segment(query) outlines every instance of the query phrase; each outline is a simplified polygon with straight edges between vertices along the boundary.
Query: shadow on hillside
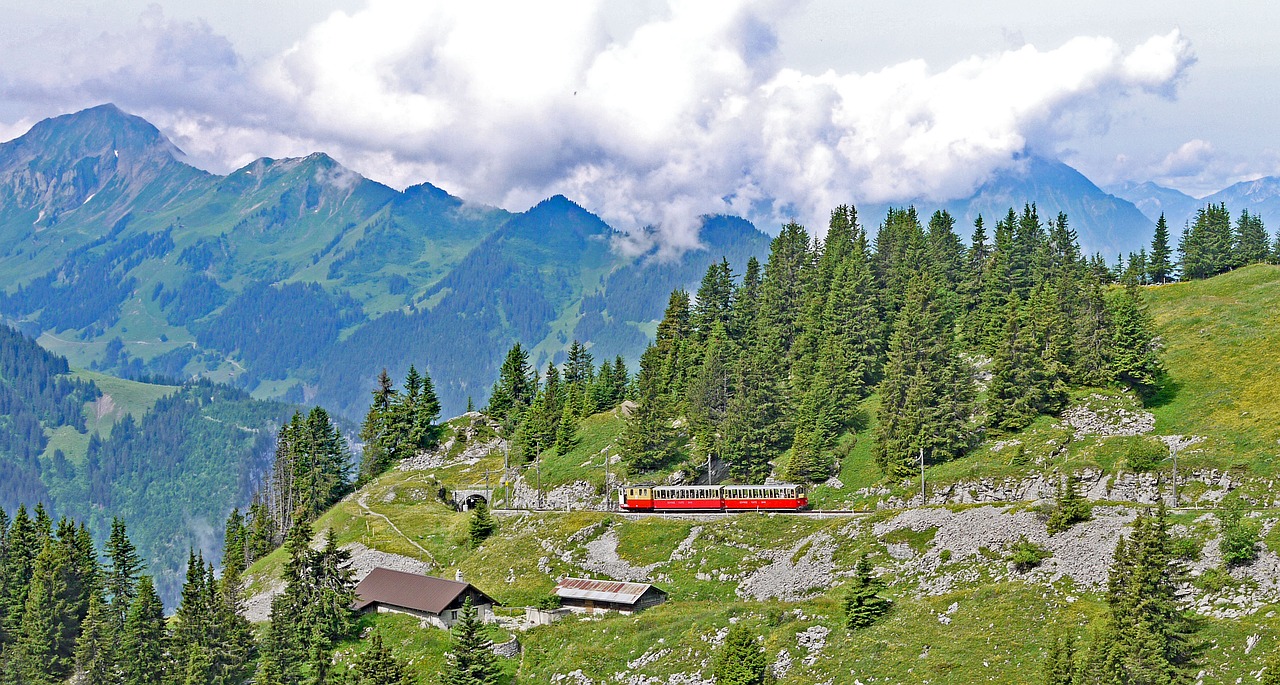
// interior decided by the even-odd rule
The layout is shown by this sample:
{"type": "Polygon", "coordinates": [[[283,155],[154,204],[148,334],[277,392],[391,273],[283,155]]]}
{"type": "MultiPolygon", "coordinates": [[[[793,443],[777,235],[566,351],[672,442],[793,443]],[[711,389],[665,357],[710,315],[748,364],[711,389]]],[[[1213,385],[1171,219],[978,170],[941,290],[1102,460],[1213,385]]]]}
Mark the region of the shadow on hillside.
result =
{"type": "Polygon", "coordinates": [[[1182,388],[1182,384],[1170,377],[1166,376],[1156,391],[1150,395],[1143,398],[1143,403],[1144,407],[1149,409],[1162,407],[1171,403],[1178,395],[1182,388]]]}

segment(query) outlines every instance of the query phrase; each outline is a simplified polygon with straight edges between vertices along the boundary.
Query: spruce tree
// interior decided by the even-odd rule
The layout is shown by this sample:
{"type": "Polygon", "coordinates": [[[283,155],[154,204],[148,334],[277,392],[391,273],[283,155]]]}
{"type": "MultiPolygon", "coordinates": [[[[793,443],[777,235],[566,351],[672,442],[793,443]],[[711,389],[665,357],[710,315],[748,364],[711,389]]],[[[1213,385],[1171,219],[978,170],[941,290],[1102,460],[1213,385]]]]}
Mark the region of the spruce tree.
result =
{"type": "Polygon", "coordinates": [[[891,608],[891,601],[878,595],[884,586],[883,582],[872,574],[872,564],[864,554],[859,559],[855,568],[855,575],[842,600],[846,628],[854,630],[868,627],[872,625],[891,608]]]}
{"type": "Polygon", "coordinates": [[[1106,598],[1109,610],[1107,620],[1091,648],[1086,673],[1092,682],[1156,683],[1179,682],[1193,672],[1195,621],[1178,603],[1177,588],[1182,570],[1172,552],[1166,509],[1162,502],[1153,514],[1149,511],[1139,515],[1133,525],[1133,531],[1129,538],[1118,541],[1109,577],[1106,598]]]}
{"type": "Polygon", "coordinates": [[[1057,490],[1054,508],[1046,524],[1047,532],[1052,535],[1067,530],[1076,523],[1086,521],[1091,518],[1091,508],[1087,501],[1079,495],[1075,476],[1068,475],[1063,477],[1057,490]]]}
{"type": "Polygon", "coordinates": [[[492,685],[497,682],[500,672],[496,657],[492,651],[492,642],[486,637],[484,628],[469,597],[465,599],[457,622],[451,627],[451,646],[447,654],[442,683],[446,685],[492,685]]]}
{"type": "Polygon", "coordinates": [[[41,530],[28,514],[25,505],[20,505],[8,529],[5,558],[0,579],[0,602],[4,603],[0,615],[4,622],[0,626],[0,644],[14,644],[21,634],[21,625],[36,558],[47,542],[49,536],[41,530]]]}
{"type": "Polygon", "coordinates": [[[675,416],[672,403],[664,391],[661,349],[656,346],[651,346],[642,356],[636,383],[638,392],[636,406],[626,418],[620,442],[624,460],[632,474],[653,470],[669,462],[675,457],[674,430],[670,425],[675,416]]]}
{"type": "Polygon", "coordinates": [[[124,522],[117,517],[113,517],[110,534],[104,550],[108,562],[104,571],[103,588],[109,601],[108,611],[115,616],[117,626],[122,626],[129,609],[136,595],[135,588],[143,566],[135,547],[128,538],[124,522]]]}
{"type": "Polygon", "coordinates": [[[1115,379],[1129,386],[1142,395],[1149,396],[1156,390],[1164,374],[1164,369],[1158,353],[1159,347],[1154,331],[1154,325],[1136,286],[1129,285],[1115,293],[1109,300],[1109,316],[1113,324],[1113,347],[1111,365],[1115,379]]]}
{"type": "Polygon", "coordinates": [[[1068,633],[1064,639],[1055,637],[1050,645],[1048,654],[1044,663],[1042,684],[1047,685],[1075,685],[1079,682],[1075,660],[1075,645],[1074,636],[1068,633]]]}
{"type": "Polygon", "coordinates": [[[229,565],[224,567],[222,577],[218,584],[213,610],[212,623],[214,630],[213,649],[215,657],[212,669],[215,683],[241,683],[249,675],[256,648],[253,627],[244,615],[243,584],[240,567],[229,565]]]}
{"type": "Polygon", "coordinates": [[[69,547],[60,540],[48,540],[34,563],[16,647],[15,657],[18,671],[24,682],[36,685],[59,682],[65,679],[72,672],[75,640],[79,627],[79,618],[75,614],[74,605],[77,599],[75,571],[69,547]]]}
{"type": "Polygon", "coordinates": [[[509,350],[499,370],[499,376],[491,393],[485,413],[509,430],[513,429],[533,399],[537,387],[531,380],[532,376],[528,352],[517,342],[509,350]]]}
{"type": "Polygon", "coordinates": [[[384,642],[380,632],[374,632],[368,648],[357,660],[352,670],[355,676],[352,685],[408,685],[413,682],[406,666],[401,660],[395,658],[384,642]]]}
{"type": "Polygon", "coordinates": [[[116,641],[123,627],[118,630],[111,610],[96,592],[90,599],[89,609],[76,642],[74,675],[72,679],[72,683],[88,685],[114,685],[120,682],[121,675],[116,658],[116,641]]]}
{"type": "Polygon", "coordinates": [[[751,631],[740,623],[730,627],[723,644],[716,655],[712,670],[717,685],[764,685],[769,682],[768,663],[763,649],[751,631]]]}
{"type": "Polygon", "coordinates": [[[1210,205],[1198,210],[1195,219],[1184,231],[1179,245],[1181,278],[1185,280],[1205,278],[1227,271],[1235,266],[1236,258],[1234,248],[1235,238],[1230,215],[1224,204],[1210,205]]]}
{"type": "Polygon", "coordinates": [[[472,548],[477,547],[496,531],[497,525],[491,514],[487,505],[481,500],[473,510],[468,527],[469,538],[472,548]]]}
{"type": "Polygon", "coordinates": [[[420,379],[421,388],[420,393],[412,405],[411,414],[409,418],[410,430],[407,440],[415,449],[431,449],[437,444],[439,437],[439,428],[437,424],[440,417],[441,405],[432,380],[429,374],[423,373],[420,379]]]}
{"type": "Polygon", "coordinates": [[[365,445],[356,486],[363,485],[382,473],[395,461],[405,455],[396,453],[397,445],[392,440],[395,418],[393,408],[397,394],[385,367],[378,377],[377,386],[373,392],[373,400],[364,420],[359,437],[365,445]]]}
{"type": "Polygon", "coordinates": [[[155,590],[150,576],[140,576],[136,588],[136,596],[128,612],[120,642],[119,660],[123,673],[122,685],[160,685],[165,681],[169,656],[167,632],[163,606],[155,590]]]}
{"type": "Polygon", "coordinates": [[[733,371],[733,389],[722,430],[721,454],[730,465],[730,474],[741,483],[763,483],[772,470],[771,461],[786,448],[790,436],[786,416],[786,403],[779,374],[779,366],[769,347],[752,337],[747,343],[748,347],[740,356],[733,371]]]}
{"type": "Polygon", "coordinates": [[[1246,210],[1241,211],[1235,227],[1234,252],[1233,262],[1235,266],[1243,266],[1267,261],[1270,249],[1269,236],[1263,224],[1261,217],[1246,210]]]}
{"type": "Polygon", "coordinates": [[[1157,284],[1163,284],[1169,281],[1172,271],[1171,257],[1172,253],[1169,241],[1170,237],[1168,227],[1163,212],[1157,222],[1152,242],[1150,257],[1147,265],[1150,282],[1157,284]]]}
{"type": "Polygon", "coordinates": [[[973,394],[972,373],[956,350],[953,321],[936,292],[936,283],[927,273],[913,278],[889,343],[889,352],[880,389],[881,403],[873,453],[877,462],[886,473],[896,476],[911,474],[921,449],[930,464],[944,461],[966,452],[972,441],[972,432],[968,425],[973,394]]]}

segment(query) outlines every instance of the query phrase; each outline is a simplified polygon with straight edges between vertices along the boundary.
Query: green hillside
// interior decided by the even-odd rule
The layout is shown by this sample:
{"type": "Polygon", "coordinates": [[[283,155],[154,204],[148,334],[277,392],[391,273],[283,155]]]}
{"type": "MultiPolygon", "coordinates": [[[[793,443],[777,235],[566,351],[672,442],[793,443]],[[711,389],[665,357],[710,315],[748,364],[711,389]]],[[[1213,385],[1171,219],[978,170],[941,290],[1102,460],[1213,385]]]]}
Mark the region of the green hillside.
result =
{"type": "MultiPolygon", "coordinates": [[[[316,530],[333,529],[340,544],[355,544],[428,563],[438,575],[451,577],[455,570],[508,607],[498,612],[511,617],[549,593],[560,575],[645,579],[670,592],[670,602],[635,617],[611,616],[587,622],[571,619],[517,633],[525,652],[503,668],[521,682],[613,683],[637,676],[667,683],[708,676],[718,641],[732,622],[744,625],[758,635],[780,683],[853,682],[1041,682],[1041,667],[1052,641],[1070,633],[1087,646],[1106,611],[1103,590],[1115,538],[1141,507],[1112,490],[1113,505],[1095,504],[1093,519],[1063,533],[1047,534],[1045,504],[1014,502],[885,509],[864,515],[823,518],[747,514],[712,518],[650,518],[595,511],[500,515],[498,534],[475,549],[468,542],[468,517],[436,500],[436,489],[500,483],[502,453],[480,451],[481,457],[422,471],[391,471],[339,504],[315,523],[316,530]],[[867,553],[888,585],[894,608],[882,622],[853,632],[842,625],[841,598],[857,558],[867,553]],[[1007,562],[1013,546],[1023,535],[1048,549],[1051,556],[1040,569],[1020,574],[1007,562]]],[[[1279,401],[1266,391],[1267,380],[1279,377],[1280,325],[1270,316],[1280,295],[1280,267],[1254,266],[1204,281],[1146,288],[1143,293],[1159,329],[1169,374],[1162,391],[1145,406],[1135,395],[1112,388],[1075,388],[1067,412],[1083,407],[1102,418],[1154,415],[1147,434],[1136,436],[1069,435],[1061,419],[1045,416],[1018,434],[996,436],[963,458],[928,468],[930,492],[945,493],[953,483],[1014,482],[1046,473],[1099,471],[1121,481],[1136,470],[1134,445],[1154,443],[1153,436],[1195,436],[1203,439],[1181,452],[1179,471],[1229,470],[1237,492],[1270,503],[1279,401]]],[[[1201,683],[1251,682],[1267,655],[1280,649],[1280,579],[1271,567],[1280,552],[1280,510],[1265,507],[1254,514],[1263,531],[1261,562],[1224,573],[1217,569],[1218,514],[1192,509],[1173,513],[1171,523],[1193,577],[1183,598],[1198,607],[1201,683]]],[[[545,454],[539,469],[526,468],[519,477],[526,486],[539,478],[545,492],[582,480],[603,493],[605,459],[615,452],[625,418],[618,409],[583,420],[574,449],[565,455],[545,454]]],[[[839,440],[841,487],[817,486],[813,496],[817,508],[874,507],[916,493],[920,482],[886,480],[870,458],[874,425],[839,440]]],[[[362,617],[362,632],[373,627],[428,681],[439,670],[448,635],[394,615],[362,617]]],[[[251,594],[270,588],[284,561],[279,550],[249,569],[251,594]]],[[[1185,483],[1182,501],[1212,507],[1215,484],[1185,483]]],[[[353,642],[338,651],[340,660],[352,659],[367,643],[353,642]]],[[[1143,468],[1166,479],[1173,465],[1167,460],[1143,468]]],[[[504,641],[511,630],[494,628],[492,638],[504,641]]],[[[863,406],[873,417],[877,397],[863,406]]],[[[454,421],[446,439],[467,422],[454,421]]]]}
{"type": "Polygon", "coordinates": [[[1198,449],[1206,464],[1256,475],[1274,476],[1280,472],[1280,399],[1275,393],[1276,379],[1280,377],[1280,319],[1275,315],[1280,307],[1280,266],[1256,264],[1209,279],[1148,288],[1145,294],[1163,339],[1170,382],[1153,407],[1158,432],[1206,436],[1208,440],[1198,449]]]}
{"type": "Polygon", "coordinates": [[[109,104],[40,122],[27,134],[0,147],[0,315],[78,366],[125,376],[204,377],[233,384],[262,398],[317,402],[352,418],[360,413],[368,387],[383,365],[398,377],[413,363],[435,376],[446,413],[460,413],[470,396],[483,403],[503,352],[517,339],[536,349],[540,365],[556,357],[572,338],[592,344],[599,358],[638,357],[669,288],[693,286],[707,265],[727,256],[738,269],[767,250],[767,237],[745,221],[708,216],[702,238],[706,250],[692,250],[674,260],[616,253],[613,228],[566,198],[555,196],[520,214],[463,200],[425,182],[401,192],[361,177],[322,152],[292,159],[259,159],[222,177],[187,166],[179,152],[156,127],[109,104]],[[47,194],[32,193],[45,179],[55,179],[47,194]]]}
{"type": "Polygon", "coordinates": [[[20,505],[44,504],[52,516],[82,520],[99,539],[105,539],[114,516],[126,520],[131,536],[165,600],[173,604],[181,584],[187,553],[193,548],[220,555],[221,536],[215,533],[231,508],[247,503],[273,449],[276,428],[293,411],[289,405],[254,400],[241,390],[204,381],[174,385],[131,381],[96,372],[72,369],[65,358],[52,353],[12,329],[0,326],[0,405],[6,408],[0,420],[0,508],[11,515],[20,505]]]}

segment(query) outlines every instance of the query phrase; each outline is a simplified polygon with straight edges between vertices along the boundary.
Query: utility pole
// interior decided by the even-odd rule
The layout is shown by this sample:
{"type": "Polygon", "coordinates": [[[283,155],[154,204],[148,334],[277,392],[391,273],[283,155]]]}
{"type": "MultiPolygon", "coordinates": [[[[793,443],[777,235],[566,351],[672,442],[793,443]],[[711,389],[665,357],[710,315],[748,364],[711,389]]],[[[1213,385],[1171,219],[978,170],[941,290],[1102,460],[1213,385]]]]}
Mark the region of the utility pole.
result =
{"type": "Polygon", "coordinates": [[[487,500],[492,500],[492,493],[490,489],[490,471],[488,467],[486,467],[485,472],[485,491],[487,500]]]}
{"type": "Polygon", "coordinates": [[[611,493],[609,485],[609,468],[610,454],[608,450],[604,451],[604,479],[605,501],[605,511],[611,511],[612,507],[611,502],[611,493]]]}
{"type": "Polygon", "coordinates": [[[709,486],[713,484],[712,482],[713,478],[712,473],[712,455],[708,452],[707,465],[707,485],[709,486]]]}
{"type": "Polygon", "coordinates": [[[927,505],[925,474],[925,467],[924,450],[922,446],[919,452],[919,456],[921,475],[921,486],[922,506],[927,505]]]}

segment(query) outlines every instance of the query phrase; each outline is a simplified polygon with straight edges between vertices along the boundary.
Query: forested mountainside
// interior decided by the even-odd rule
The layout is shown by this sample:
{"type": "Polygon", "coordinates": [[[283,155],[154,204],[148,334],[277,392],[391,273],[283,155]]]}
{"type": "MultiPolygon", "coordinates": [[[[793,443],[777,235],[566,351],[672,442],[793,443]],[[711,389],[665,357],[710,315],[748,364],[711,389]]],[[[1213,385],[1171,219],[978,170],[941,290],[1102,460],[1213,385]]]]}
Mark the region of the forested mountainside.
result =
{"type": "MultiPolygon", "coordinates": [[[[465,201],[426,183],[399,192],[355,174],[321,152],[299,159],[260,159],[223,177],[194,169],[156,127],[109,104],[41,122],[20,138],[0,146],[0,275],[8,285],[0,295],[0,314],[76,365],[130,375],[206,376],[269,398],[320,403],[351,418],[360,413],[364,391],[383,365],[399,377],[411,362],[426,359],[439,385],[446,415],[460,412],[469,398],[482,403],[505,349],[518,340],[532,350],[534,365],[556,360],[572,338],[586,343],[603,359],[621,355],[634,365],[652,335],[671,288],[694,288],[707,267],[723,258],[740,274],[749,257],[764,258],[770,239],[749,223],[733,217],[703,217],[699,248],[670,259],[619,253],[614,230],[567,198],[554,197],[518,214],[465,201]],[[367,353],[372,340],[386,346],[375,365],[367,353]]],[[[1009,207],[1039,200],[1041,212],[1069,212],[1086,251],[1136,251],[1151,227],[1132,205],[1104,193],[1066,165],[1029,157],[1022,166],[989,181],[969,198],[946,206],[966,226],[980,213],[991,223],[1009,207]]],[[[887,207],[867,207],[861,218],[871,230],[887,217],[887,207]]]]}
{"type": "Polygon", "coordinates": [[[230,509],[247,504],[272,456],[276,430],[293,410],[283,404],[253,400],[244,391],[205,380],[181,384],[126,381],[99,374],[73,373],[66,359],[46,351],[29,338],[0,325],[0,509],[13,513],[20,504],[43,504],[53,517],[68,516],[84,522],[92,534],[105,538],[113,517],[128,519],[132,535],[163,599],[175,602],[186,557],[191,548],[220,553],[221,525],[230,509]]]}
{"type": "Polygon", "coordinates": [[[925,224],[911,211],[895,212],[875,243],[868,242],[851,207],[840,207],[821,244],[792,224],[774,241],[768,263],[751,262],[740,278],[724,263],[708,268],[696,298],[676,289],[634,381],[574,343],[564,364],[535,375],[521,346],[509,350],[487,410],[441,424],[434,380],[412,368],[400,388],[383,373],[366,405],[366,449],[359,480],[352,484],[336,429],[320,408],[276,431],[274,460],[248,511],[232,511],[224,528],[220,578],[207,558],[188,556],[176,617],[166,623],[150,579],[128,564],[123,528],[113,526],[99,567],[88,530],[20,510],[7,524],[0,575],[33,579],[0,588],[8,631],[0,635],[0,683],[40,682],[146,669],[166,682],[390,682],[472,677],[469,682],[721,682],[737,675],[791,685],[832,680],[1063,683],[1191,678],[1223,684],[1280,670],[1280,565],[1274,484],[1275,398],[1254,381],[1280,374],[1269,348],[1280,331],[1267,315],[1280,295],[1280,270],[1248,257],[1255,227],[1249,217],[1235,225],[1207,209],[1179,245],[1187,282],[1143,287],[1172,277],[1134,259],[1118,271],[1077,254],[1066,216],[1043,224],[1031,206],[1009,214],[965,249],[942,211],[925,224]],[[689,482],[696,462],[713,449],[744,468],[728,469],[734,481],[757,482],[769,475],[815,481],[810,499],[820,508],[864,512],[823,517],[749,513],[708,519],[628,518],[607,511],[535,512],[499,516],[450,508],[448,494],[495,478],[494,499],[504,506],[591,509],[610,501],[610,487],[643,479],[689,482]],[[464,618],[451,632],[423,626],[415,617],[350,611],[353,582],[377,565],[468,580],[506,605],[496,626],[464,618]],[[639,614],[530,626],[518,606],[552,607],[555,579],[568,575],[655,582],[669,601],[639,614]],[[925,440],[926,499],[898,424],[944,421],[904,437],[958,436],[944,443],[925,440]],[[1167,445],[1183,448],[1178,504],[1200,508],[1169,511],[1167,445]],[[746,373],[772,393],[773,403],[746,411],[739,378],[746,373]],[[1023,354],[1071,333],[1072,357],[1023,354]],[[515,657],[492,656],[490,646],[517,637],[515,657]],[[111,581],[95,592],[85,580],[99,575],[111,581]],[[905,330],[922,343],[905,350],[905,330]],[[977,273],[983,287],[960,286],[977,273]]]}
{"type": "Polygon", "coordinates": [[[0,146],[0,274],[8,285],[0,295],[0,314],[76,364],[126,375],[206,376],[267,397],[319,402],[354,417],[363,406],[365,389],[384,364],[398,376],[415,360],[428,359],[447,413],[459,413],[472,395],[481,402],[505,349],[518,339],[532,345],[539,360],[551,359],[575,336],[607,355],[639,356],[669,288],[694,283],[709,264],[727,256],[737,268],[767,250],[768,238],[744,220],[707,216],[701,237],[705,247],[666,261],[649,254],[625,256],[614,249],[614,230],[566,198],[555,196],[520,214],[466,202],[426,183],[400,192],[361,177],[320,152],[301,159],[261,159],[222,177],[187,166],[174,146],[151,124],[106,105],[40,122],[28,134],[0,146]],[[368,353],[371,340],[381,346],[376,367],[368,353]]]}

